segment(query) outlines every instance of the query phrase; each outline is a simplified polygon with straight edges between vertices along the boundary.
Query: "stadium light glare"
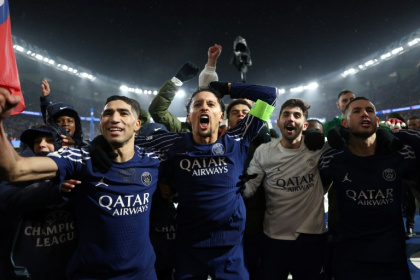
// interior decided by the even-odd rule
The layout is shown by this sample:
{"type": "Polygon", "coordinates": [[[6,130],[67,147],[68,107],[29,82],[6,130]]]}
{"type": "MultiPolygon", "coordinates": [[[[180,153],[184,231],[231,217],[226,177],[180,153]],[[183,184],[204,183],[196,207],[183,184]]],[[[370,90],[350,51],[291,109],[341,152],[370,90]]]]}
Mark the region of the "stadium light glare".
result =
{"type": "Polygon", "coordinates": [[[156,90],[154,90],[153,93],[153,95],[157,95],[158,91],[156,90]]]}
{"type": "Polygon", "coordinates": [[[297,86],[299,87],[291,88],[290,91],[292,93],[299,93],[303,91],[304,89],[304,87],[302,86],[297,86]]]}
{"type": "Polygon", "coordinates": [[[415,45],[419,43],[420,41],[420,39],[418,38],[416,38],[408,42],[408,46],[410,46],[410,47],[415,45]]]}
{"type": "Polygon", "coordinates": [[[185,91],[183,90],[179,90],[176,92],[176,96],[178,97],[182,97],[181,98],[185,96],[185,91]]]}
{"type": "Polygon", "coordinates": [[[20,52],[24,52],[25,49],[22,47],[18,45],[14,45],[13,47],[15,47],[13,48],[20,52]]]}
{"type": "Polygon", "coordinates": [[[43,60],[43,56],[39,54],[37,54],[36,53],[35,58],[39,60],[43,60]]]}
{"type": "Polygon", "coordinates": [[[384,60],[390,57],[391,57],[392,54],[391,53],[388,53],[381,55],[381,59],[384,60]]]}
{"type": "Polygon", "coordinates": [[[395,55],[403,51],[404,50],[403,47],[397,47],[399,48],[396,48],[390,52],[394,55],[395,55]]]}
{"type": "Polygon", "coordinates": [[[283,87],[282,89],[278,89],[278,94],[285,94],[286,91],[283,87]]]}
{"type": "Polygon", "coordinates": [[[308,85],[304,86],[304,89],[308,90],[312,90],[318,88],[319,86],[317,82],[314,82],[310,83],[308,85]]]}
{"type": "Polygon", "coordinates": [[[124,85],[121,85],[120,88],[121,91],[128,91],[128,87],[124,85]]]}

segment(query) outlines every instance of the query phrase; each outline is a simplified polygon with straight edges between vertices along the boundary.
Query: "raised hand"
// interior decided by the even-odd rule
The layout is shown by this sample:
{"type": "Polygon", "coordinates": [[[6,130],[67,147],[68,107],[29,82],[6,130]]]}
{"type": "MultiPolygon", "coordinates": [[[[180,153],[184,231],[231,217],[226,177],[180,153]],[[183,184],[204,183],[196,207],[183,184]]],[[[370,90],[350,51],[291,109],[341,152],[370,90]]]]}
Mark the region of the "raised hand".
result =
{"type": "Polygon", "coordinates": [[[8,117],[10,116],[10,115],[19,103],[21,99],[20,97],[16,95],[12,95],[10,91],[4,87],[0,87],[0,121],[2,121],[8,117]]]}
{"type": "Polygon", "coordinates": [[[215,67],[216,65],[217,60],[220,55],[222,50],[222,46],[217,44],[215,44],[215,45],[209,48],[208,53],[208,61],[207,65],[210,66],[215,67]]]}
{"type": "Polygon", "coordinates": [[[49,86],[49,82],[48,84],[47,80],[44,79],[42,82],[41,89],[42,87],[42,97],[48,96],[49,95],[51,91],[49,86]]]}

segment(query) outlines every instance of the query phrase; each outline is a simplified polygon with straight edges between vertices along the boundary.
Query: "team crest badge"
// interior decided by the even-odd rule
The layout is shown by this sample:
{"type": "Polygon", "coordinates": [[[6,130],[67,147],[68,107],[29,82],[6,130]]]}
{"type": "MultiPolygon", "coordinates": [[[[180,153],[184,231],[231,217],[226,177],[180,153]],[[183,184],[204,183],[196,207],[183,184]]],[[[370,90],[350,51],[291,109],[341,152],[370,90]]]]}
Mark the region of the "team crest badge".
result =
{"type": "Polygon", "coordinates": [[[394,181],[396,178],[396,172],[392,169],[388,168],[383,171],[383,178],[387,181],[394,181]]]}
{"type": "Polygon", "coordinates": [[[141,176],[141,180],[143,184],[147,186],[151,184],[152,180],[152,175],[148,172],[144,172],[141,176]]]}
{"type": "Polygon", "coordinates": [[[225,153],[225,149],[223,145],[221,143],[217,143],[213,145],[212,149],[212,153],[215,155],[223,155],[225,153]]]}

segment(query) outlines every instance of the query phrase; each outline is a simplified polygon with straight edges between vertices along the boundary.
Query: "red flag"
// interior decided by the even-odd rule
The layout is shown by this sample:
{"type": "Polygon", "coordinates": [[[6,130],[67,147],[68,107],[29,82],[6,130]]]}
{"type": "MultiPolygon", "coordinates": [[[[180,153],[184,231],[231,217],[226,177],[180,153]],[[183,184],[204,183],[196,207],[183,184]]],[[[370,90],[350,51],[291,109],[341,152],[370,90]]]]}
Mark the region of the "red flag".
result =
{"type": "Polygon", "coordinates": [[[0,0],[0,87],[3,87],[9,90],[12,94],[21,96],[21,101],[15,109],[11,115],[18,114],[25,110],[25,105],[21,90],[19,76],[15,56],[11,34],[11,28],[9,12],[9,7],[8,0],[0,0]]]}

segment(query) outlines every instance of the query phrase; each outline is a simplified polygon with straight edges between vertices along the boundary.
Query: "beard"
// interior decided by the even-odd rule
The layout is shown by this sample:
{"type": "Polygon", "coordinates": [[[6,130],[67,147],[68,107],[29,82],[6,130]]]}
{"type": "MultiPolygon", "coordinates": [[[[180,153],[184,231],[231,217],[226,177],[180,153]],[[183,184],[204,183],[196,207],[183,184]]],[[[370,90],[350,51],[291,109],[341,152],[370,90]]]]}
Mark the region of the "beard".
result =
{"type": "Polygon", "coordinates": [[[355,131],[351,131],[352,135],[357,138],[366,139],[373,135],[375,132],[376,134],[377,129],[377,125],[375,125],[372,129],[371,131],[359,132],[355,131]]]}
{"type": "Polygon", "coordinates": [[[199,136],[205,138],[210,137],[212,134],[212,129],[211,127],[207,133],[202,133],[200,130],[198,133],[199,136]]]}

